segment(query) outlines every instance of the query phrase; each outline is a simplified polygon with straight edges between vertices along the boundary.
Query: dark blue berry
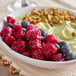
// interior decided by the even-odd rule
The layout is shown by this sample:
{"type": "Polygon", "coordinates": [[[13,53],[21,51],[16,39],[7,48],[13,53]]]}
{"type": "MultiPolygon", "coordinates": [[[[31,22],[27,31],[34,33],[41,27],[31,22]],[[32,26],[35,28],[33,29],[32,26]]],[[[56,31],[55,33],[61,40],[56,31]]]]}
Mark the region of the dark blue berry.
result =
{"type": "Polygon", "coordinates": [[[46,36],[47,35],[45,31],[46,30],[40,29],[39,30],[41,31],[41,35],[44,36],[46,36]]]}
{"type": "Polygon", "coordinates": [[[27,30],[24,28],[20,29],[24,32],[27,30]]]}
{"type": "Polygon", "coordinates": [[[22,21],[21,24],[23,28],[27,28],[28,27],[30,23],[27,21],[22,21]]]}
{"type": "Polygon", "coordinates": [[[60,46],[60,51],[64,54],[66,54],[70,52],[70,48],[68,44],[65,42],[60,42],[58,43],[60,46]]]}
{"type": "Polygon", "coordinates": [[[13,24],[9,23],[4,26],[5,27],[9,27],[13,28],[13,24]]]}
{"type": "Polygon", "coordinates": [[[69,60],[73,60],[74,58],[73,59],[73,54],[72,53],[68,53],[65,55],[65,59],[69,60]]]}
{"type": "Polygon", "coordinates": [[[41,40],[43,43],[44,41],[44,37],[42,35],[41,40]]]}
{"type": "Polygon", "coordinates": [[[73,59],[76,59],[76,53],[72,53],[73,57],[73,59]]]}

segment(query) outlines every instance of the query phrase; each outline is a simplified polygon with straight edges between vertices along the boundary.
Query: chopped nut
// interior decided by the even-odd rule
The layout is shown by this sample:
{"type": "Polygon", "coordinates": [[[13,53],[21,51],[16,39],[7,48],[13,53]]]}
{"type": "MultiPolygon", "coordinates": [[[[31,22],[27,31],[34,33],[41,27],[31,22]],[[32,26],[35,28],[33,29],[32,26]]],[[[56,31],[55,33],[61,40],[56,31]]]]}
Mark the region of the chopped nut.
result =
{"type": "Polygon", "coordinates": [[[22,20],[26,20],[26,17],[23,17],[22,20]]]}
{"type": "Polygon", "coordinates": [[[0,54],[0,58],[2,58],[3,54],[0,54]]]}
{"type": "Polygon", "coordinates": [[[52,21],[50,20],[54,17],[53,16],[48,14],[47,19],[48,17],[48,21],[52,21]]]}
{"type": "Polygon", "coordinates": [[[70,16],[70,19],[73,23],[75,21],[75,17],[74,16],[70,16]]]}
{"type": "Polygon", "coordinates": [[[76,17],[71,14],[73,13],[69,13],[71,12],[64,10],[66,11],[60,11],[55,8],[51,8],[45,9],[47,8],[39,9],[38,8],[34,9],[31,13],[29,13],[23,18],[23,20],[27,20],[31,23],[37,24],[38,23],[42,21],[43,22],[48,23],[52,22],[54,24],[61,23],[62,25],[63,21],[67,21],[76,22],[76,17]]]}
{"type": "Polygon", "coordinates": [[[42,16],[42,18],[43,22],[48,23],[48,21],[46,17],[42,16]]]}
{"type": "Polygon", "coordinates": [[[13,74],[19,73],[21,71],[18,69],[13,68],[15,67],[10,67],[9,70],[10,73],[13,74]]]}
{"type": "Polygon", "coordinates": [[[12,62],[10,61],[8,61],[4,59],[1,61],[1,63],[4,67],[5,66],[12,64],[12,62]]]}
{"type": "Polygon", "coordinates": [[[76,32],[73,32],[72,35],[75,36],[76,36],[76,32]]]}

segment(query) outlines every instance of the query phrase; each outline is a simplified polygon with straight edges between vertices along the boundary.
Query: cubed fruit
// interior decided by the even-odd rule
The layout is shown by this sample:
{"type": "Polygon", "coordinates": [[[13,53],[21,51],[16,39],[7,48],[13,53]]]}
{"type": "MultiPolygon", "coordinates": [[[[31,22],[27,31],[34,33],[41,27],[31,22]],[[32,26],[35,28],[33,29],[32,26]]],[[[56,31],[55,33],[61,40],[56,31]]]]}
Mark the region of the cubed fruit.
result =
{"type": "Polygon", "coordinates": [[[26,31],[31,30],[35,28],[37,28],[37,26],[33,24],[30,24],[26,30],[26,31]]]}
{"type": "Polygon", "coordinates": [[[32,53],[32,58],[42,60],[44,59],[44,55],[42,51],[43,50],[33,50],[32,53]]]}
{"type": "Polygon", "coordinates": [[[28,27],[30,23],[27,21],[23,20],[21,23],[21,24],[23,28],[27,28],[28,27]]]}
{"type": "Polygon", "coordinates": [[[5,20],[3,20],[3,25],[5,26],[8,22],[5,20]]]}
{"type": "Polygon", "coordinates": [[[10,47],[15,51],[21,53],[25,51],[26,44],[25,41],[23,41],[19,39],[17,41],[13,42],[12,46],[10,47]]]}
{"type": "Polygon", "coordinates": [[[51,43],[48,43],[43,46],[45,56],[49,57],[50,56],[54,54],[58,51],[58,49],[55,45],[51,43]]]}
{"type": "Polygon", "coordinates": [[[17,40],[18,39],[24,40],[24,38],[25,32],[24,32],[21,30],[20,30],[16,32],[15,31],[14,36],[17,40]]]}
{"type": "Polygon", "coordinates": [[[1,32],[1,36],[4,36],[8,34],[11,35],[13,35],[13,29],[9,27],[4,27],[1,32]]]}
{"type": "Polygon", "coordinates": [[[52,35],[48,35],[44,37],[45,42],[47,43],[51,43],[55,44],[59,42],[58,41],[56,37],[52,35]]]}
{"type": "Polygon", "coordinates": [[[7,34],[4,38],[4,41],[7,45],[11,46],[12,44],[16,39],[12,36],[8,34],[8,36],[7,34]]]}
{"type": "Polygon", "coordinates": [[[71,49],[70,49],[69,45],[65,42],[64,41],[62,42],[57,43],[60,45],[60,51],[64,54],[65,54],[69,53],[71,49]]]}
{"type": "Polygon", "coordinates": [[[10,16],[7,16],[7,23],[11,23],[14,24],[15,23],[15,19],[10,16]]]}
{"type": "Polygon", "coordinates": [[[37,39],[35,40],[31,40],[28,42],[28,46],[31,50],[34,49],[41,49],[42,48],[41,41],[37,39]]]}
{"type": "Polygon", "coordinates": [[[30,30],[26,32],[25,33],[25,39],[26,41],[30,40],[34,40],[37,39],[41,40],[41,34],[40,30],[35,28],[35,29],[30,30]]]}
{"type": "Polygon", "coordinates": [[[53,61],[62,61],[64,57],[62,53],[59,53],[55,54],[52,56],[51,57],[53,61]]]}
{"type": "Polygon", "coordinates": [[[19,30],[21,30],[22,26],[18,24],[14,24],[13,27],[13,28],[15,32],[19,30]]]}
{"type": "Polygon", "coordinates": [[[47,56],[44,56],[44,60],[49,61],[53,61],[50,55],[48,58],[47,56]]]}

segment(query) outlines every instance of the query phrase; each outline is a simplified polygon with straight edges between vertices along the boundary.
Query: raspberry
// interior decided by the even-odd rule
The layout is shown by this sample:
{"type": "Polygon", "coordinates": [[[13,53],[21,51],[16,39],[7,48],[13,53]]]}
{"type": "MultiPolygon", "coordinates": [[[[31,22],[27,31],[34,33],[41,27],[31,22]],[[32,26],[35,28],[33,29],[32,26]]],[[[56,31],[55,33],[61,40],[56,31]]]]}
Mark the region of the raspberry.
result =
{"type": "Polygon", "coordinates": [[[3,24],[6,25],[8,22],[5,20],[3,20],[3,24]]]}
{"type": "Polygon", "coordinates": [[[22,31],[22,30],[18,30],[20,31],[14,33],[14,36],[18,39],[19,39],[23,40],[24,38],[25,32],[22,31]]]}
{"type": "Polygon", "coordinates": [[[50,56],[54,54],[58,51],[57,47],[54,47],[56,46],[51,43],[48,43],[44,45],[44,48],[43,46],[45,56],[49,57],[50,56]]]}
{"type": "Polygon", "coordinates": [[[44,47],[45,43],[44,42],[40,43],[42,44],[42,49],[44,47]]]}
{"type": "Polygon", "coordinates": [[[45,36],[44,39],[46,43],[54,43],[54,44],[58,43],[58,42],[55,36],[51,35],[47,35],[49,36],[45,36]]]}
{"type": "Polygon", "coordinates": [[[8,34],[11,35],[13,34],[13,29],[9,27],[4,27],[1,32],[1,36],[4,36],[8,34]]]}
{"type": "Polygon", "coordinates": [[[11,23],[14,24],[15,23],[15,19],[11,18],[13,17],[7,16],[7,23],[11,23]]]}
{"type": "Polygon", "coordinates": [[[14,24],[13,27],[14,31],[17,32],[19,30],[21,30],[22,26],[18,24],[14,24]]]}
{"type": "Polygon", "coordinates": [[[12,36],[8,34],[8,35],[5,36],[4,41],[7,45],[11,46],[12,44],[16,39],[12,36]]]}
{"type": "Polygon", "coordinates": [[[25,42],[21,40],[18,40],[14,42],[13,43],[11,48],[17,52],[22,53],[25,49],[26,43],[25,42]]]}
{"type": "Polygon", "coordinates": [[[30,40],[34,40],[37,39],[41,40],[41,34],[40,30],[35,28],[35,29],[30,30],[25,33],[25,37],[26,41],[30,40]]]}
{"type": "Polygon", "coordinates": [[[35,28],[37,28],[37,26],[33,24],[30,24],[26,30],[26,31],[31,30],[35,28]]]}
{"type": "Polygon", "coordinates": [[[51,57],[53,61],[61,61],[63,59],[63,55],[60,53],[56,53],[58,54],[55,54],[52,56],[51,57]]]}
{"type": "Polygon", "coordinates": [[[42,48],[41,41],[37,39],[35,40],[30,40],[28,43],[28,47],[31,49],[41,49],[42,48]]]}
{"type": "Polygon", "coordinates": [[[32,53],[32,58],[42,60],[44,59],[44,55],[42,51],[43,50],[33,50],[32,53]]]}
{"type": "Polygon", "coordinates": [[[50,57],[45,56],[44,59],[44,60],[49,61],[53,61],[51,57],[49,56],[50,57]]]}
{"type": "Polygon", "coordinates": [[[11,18],[13,17],[7,16],[7,21],[5,20],[3,21],[4,25],[9,24],[7,23],[15,24],[15,19],[11,18]]]}
{"type": "Polygon", "coordinates": [[[31,51],[27,51],[25,50],[22,54],[26,56],[31,57],[31,51]]]}

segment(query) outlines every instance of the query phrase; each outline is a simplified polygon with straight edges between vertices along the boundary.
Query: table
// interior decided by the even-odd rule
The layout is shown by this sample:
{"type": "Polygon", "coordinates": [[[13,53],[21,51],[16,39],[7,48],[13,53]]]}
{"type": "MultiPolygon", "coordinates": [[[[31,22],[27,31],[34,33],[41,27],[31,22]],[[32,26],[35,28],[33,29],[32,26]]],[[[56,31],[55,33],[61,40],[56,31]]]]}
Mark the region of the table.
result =
{"type": "MultiPolygon", "coordinates": [[[[44,71],[40,73],[40,75],[37,75],[37,76],[48,76],[49,75],[49,76],[76,76],[76,70],[75,70],[76,69],[76,65],[73,65],[74,66],[67,67],[63,69],[50,69],[49,71],[46,72],[46,69],[41,69],[40,70],[38,68],[33,68],[32,66],[29,65],[26,65],[26,68],[28,66],[28,69],[25,70],[25,72],[29,73],[28,76],[30,76],[30,72],[32,74],[31,76],[36,76],[36,74],[38,74],[38,72],[40,72],[40,71],[44,71]],[[33,70],[31,71],[31,70],[33,70]],[[32,69],[33,68],[33,69],[32,69]],[[44,73],[44,74],[43,74],[44,73]]],[[[56,6],[56,7],[66,7],[66,8],[70,8],[72,9],[75,10],[76,8],[74,8],[74,6],[68,6],[68,5],[62,2],[59,2],[59,0],[57,1],[57,0],[42,0],[39,2],[39,0],[30,0],[32,2],[36,3],[37,5],[46,5],[47,6],[47,5],[50,5],[50,6],[56,6]],[[64,5],[66,5],[64,6],[64,5]],[[61,3],[61,4],[60,4],[61,3]]],[[[6,0],[6,3],[5,0],[0,0],[0,2],[1,4],[0,4],[0,17],[2,17],[4,16],[10,12],[7,10],[7,6],[8,4],[16,0],[6,0]]],[[[18,75],[12,75],[8,72],[8,67],[5,67],[0,64],[0,76],[18,76],[18,75]]],[[[64,0],[66,2],[66,0],[64,0]]]]}

